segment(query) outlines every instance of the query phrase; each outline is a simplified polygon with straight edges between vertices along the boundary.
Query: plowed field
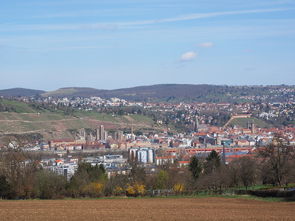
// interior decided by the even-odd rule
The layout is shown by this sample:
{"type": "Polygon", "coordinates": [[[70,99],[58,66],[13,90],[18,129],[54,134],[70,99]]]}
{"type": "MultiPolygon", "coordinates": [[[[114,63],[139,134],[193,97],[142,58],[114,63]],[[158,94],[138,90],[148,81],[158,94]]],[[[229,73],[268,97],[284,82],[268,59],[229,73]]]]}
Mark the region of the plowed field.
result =
{"type": "Polygon", "coordinates": [[[191,198],[169,199],[110,199],[88,200],[35,200],[29,201],[0,201],[0,220],[82,220],[136,220],[228,220],[295,220],[295,203],[275,202],[266,202],[244,199],[237,199],[215,198],[191,198]]]}

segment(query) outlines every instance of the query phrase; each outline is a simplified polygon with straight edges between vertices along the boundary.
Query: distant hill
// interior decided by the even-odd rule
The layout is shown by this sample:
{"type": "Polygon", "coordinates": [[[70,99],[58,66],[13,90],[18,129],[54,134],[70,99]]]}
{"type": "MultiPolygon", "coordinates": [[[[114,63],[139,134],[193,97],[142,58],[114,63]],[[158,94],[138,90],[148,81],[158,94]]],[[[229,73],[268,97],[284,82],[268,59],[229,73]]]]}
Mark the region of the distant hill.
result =
{"type": "Polygon", "coordinates": [[[204,85],[175,84],[161,84],[159,85],[145,86],[141,86],[129,88],[125,88],[112,90],[101,90],[90,88],[80,88],[76,87],[68,88],[62,88],[55,91],[47,92],[42,94],[42,96],[64,97],[67,96],[72,97],[79,96],[83,97],[96,96],[107,98],[116,97],[134,101],[153,100],[163,100],[186,99],[192,99],[196,96],[201,97],[221,90],[224,86],[204,85]]]}
{"type": "Polygon", "coordinates": [[[120,89],[109,91],[104,92],[104,97],[114,97],[114,96],[130,100],[140,101],[145,100],[158,100],[162,101],[185,100],[194,100],[194,99],[206,96],[207,94],[211,94],[221,90],[224,86],[205,85],[201,85],[179,84],[158,84],[160,85],[145,86],[141,86],[137,87],[120,89]]]}
{"type": "Polygon", "coordinates": [[[0,96],[29,96],[40,95],[46,97],[50,96],[53,97],[87,97],[96,96],[104,98],[108,98],[115,97],[125,99],[131,101],[151,101],[158,102],[156,101],[167,102],[235,102],[258,101],[261,99],[274,102],[280,101],[284,101],[294,96],[295,87],[293,86],[280,85],[276,86],[236,86],[216,85],[198,84],[200,85],[186,84],[157,84],[159,85],[143,86],[110,90],[105,90],[83,87],[69,87],[47,92],[38,90],[23,89],[19,88],[4,90],[0,90],[0,96]]]}
{"type": "MultiPolygon", "coordinates": [[[[216,85],[198,84],[200,85],[184,84],[158,84],[160,85],[142,86],[110,90],[102,90],[91,88],[81,88],[77,87],[67,88],[62,88],[54,91],[43,93],[42,96],[65,97],[74,97],[78,96],[83,97],[98,96],[104,98],[116,97],[132,101],[154,101],[177,102],[185,101],[190,102],[240,102],[247,101],[247,97],[254,96],[259,100],[259,97],[265,96],[273,94],[273,90],[284,88],[292,88],[294,91],[294,86],[236,86],[216,85]]],[[[289,95],[284,93],[269,98],[270,101],[284,101],[289,95]]],[[[292,92],[288,94],[292,96],[292,92]]]]}
{"type": "Polygon", "coordinates": [[[49,96],[54,97],[67,97],[65,96],[72,97],[83,97],[98,96],[106,90],[101,90],[92,88],[82,87],[68,87],[66,88],[61,88],[57,90],[53,91],[46,92],[42,93],[42,96],[47,97],[49,96]]]}
{"type": "Polygon", "coordinates": [[[40,90],[29,89],[21,88],[10,88],[12,89],[8,89],[0,90],[0,96],[9,97],[27,96],[32,96],[39,95],[45,92],[46,91],[40,90]]]}

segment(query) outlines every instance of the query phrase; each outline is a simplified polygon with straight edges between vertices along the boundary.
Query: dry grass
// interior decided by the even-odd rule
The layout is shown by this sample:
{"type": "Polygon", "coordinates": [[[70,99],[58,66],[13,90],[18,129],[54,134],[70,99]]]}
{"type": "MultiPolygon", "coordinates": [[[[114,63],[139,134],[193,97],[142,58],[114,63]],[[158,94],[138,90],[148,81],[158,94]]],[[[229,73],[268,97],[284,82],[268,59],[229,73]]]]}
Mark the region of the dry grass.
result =
{"type": "Polygon", "coordinates": [[[266,202],[243,199],[237,199],[215,198],[196,198],[158,199],[110,199],[88,200],[53,200],[43,201],[39,200],[27,201],[0,201],[0,220],[295,220],[295,204],[283,202],[266,202]]]}

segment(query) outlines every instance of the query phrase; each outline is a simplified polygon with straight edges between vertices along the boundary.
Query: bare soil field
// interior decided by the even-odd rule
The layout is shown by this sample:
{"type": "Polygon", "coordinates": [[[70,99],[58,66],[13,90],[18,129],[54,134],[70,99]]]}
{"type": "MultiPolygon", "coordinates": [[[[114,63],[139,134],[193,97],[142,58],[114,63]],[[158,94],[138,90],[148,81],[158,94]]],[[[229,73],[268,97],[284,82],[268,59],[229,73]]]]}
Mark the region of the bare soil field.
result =
{"type": "Polygon", "coordinates": [[[267,202],[244,199],[238,199],[216,198],[211,197],[207,198],[182,198],[172,199],[166,198],[144,199],[109,199],[87,200],[46,200],[10,201],[0,201],[0,220],[295,220],[295,203],[279,202],[267,202]]]}

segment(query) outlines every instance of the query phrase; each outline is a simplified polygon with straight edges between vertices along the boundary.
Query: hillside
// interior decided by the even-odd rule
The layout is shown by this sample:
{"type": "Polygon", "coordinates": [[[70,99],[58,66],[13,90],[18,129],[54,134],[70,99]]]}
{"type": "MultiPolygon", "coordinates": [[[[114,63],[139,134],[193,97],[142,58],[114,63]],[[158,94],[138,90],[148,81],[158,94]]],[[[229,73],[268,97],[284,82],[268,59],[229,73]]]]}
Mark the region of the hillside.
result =
{"type": "Polygon", "coordinates": [[[37,133],[47,139],[73,138],[71,131],[83,128],[94,129],[98,128],[98,126],[103,124],[107,130],[131,128],[131,124],[135,130],[141,128],[150,129],[154,128],[154,123],[152,119],[148,117],[140,115],[118,116],[114,116],[110,114],[92,112],[78,111],[74,112],[70,115],[66,115],[60,111],[55,111],[51,112],[48,110],[41,111],[36,109],[28,104],[22,102],[0,99],[0,107],[5,107],[6,109],[0,109],[0,143],[5,137],[13,135],[21,135],[30,134],[36,136],[37,133]]]}
{"type": "Polygon", "coordinates": [[[238,126],[243,128],[247,128],[247,123],[252,123],[252,122],[257,126],[255,127],[264,128],[268,128],[272,126],[273,125],[271,125],[264,121],[263,120],[252,117],[250,118],[238,118],[231,121],[228,125],[229,126],[238,126]]]}
{"type": "Polygon", "coordinates": [[[62,114],[52,113],[5,113],[1,112],[0,115],[0,135],[16,134],[33,133],[38,133],[42,134],[46,138],[50,139],[63,138],[67,138],[71,137],[70,130],[84,128],[96,129],[99,125],[103,124],[107,129],[130,128],[132,123],[134,128],[153,128],[152,122],[149,118],[138,121],[136,116],[131,119],[123,116],[118,117],[105,114],[93,113],[89,116],[80,113],[80,117],[68,116],[63,116],[62,114]]]}
{"type": "Polygon", "coordinates": [[[23,102],[19,102],[14,100],[0,99],[0,112],[8,112],[25,113],[35,113],[38,111],[32,107],[28,104],[23,102]]]}

